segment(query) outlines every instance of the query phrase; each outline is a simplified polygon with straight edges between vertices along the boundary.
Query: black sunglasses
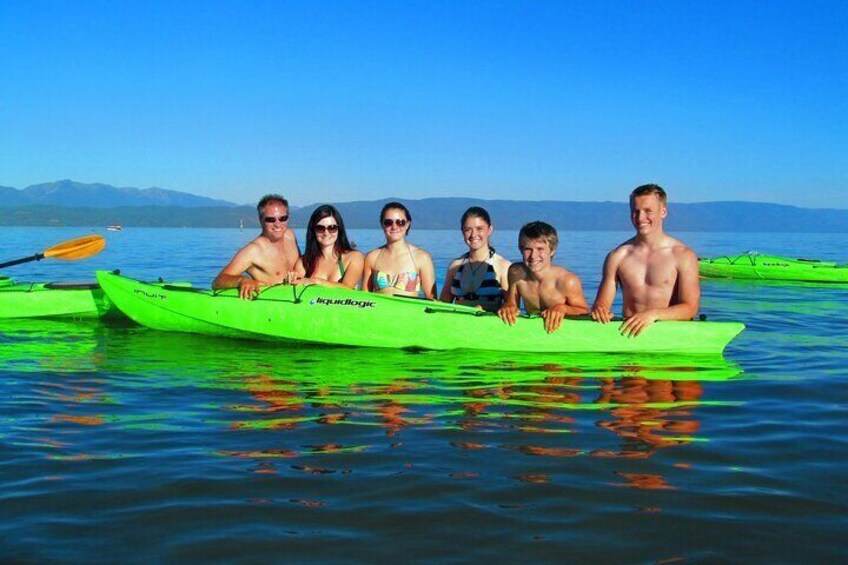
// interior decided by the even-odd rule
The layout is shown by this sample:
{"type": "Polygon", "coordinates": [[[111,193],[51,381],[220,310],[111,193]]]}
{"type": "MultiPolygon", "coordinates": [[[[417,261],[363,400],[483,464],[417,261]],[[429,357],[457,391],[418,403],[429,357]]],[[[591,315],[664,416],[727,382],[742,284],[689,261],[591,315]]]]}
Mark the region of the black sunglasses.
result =
{"type": "Polygon", "coordinates": [[[333,234],[338,232],[339,226],[335,224],[327,225],[322,225],[318,224],[314,226],[314,230],[316,234],[323,234],[326,232],[333,234]]]}
{"type": "Polygon", "coordinates": [[[263,220],[265,223],[270,224],[277,222],[284,223],[288,221],[290,215],[284,215],[279,217],[269,216],[264,217],[263,220]]]}
{"type": "Polygon", "coordinates": [[[408,222],[406,219],[391,219],[387,218],[382,221],[382,225],[386,228],[390,228],[394,224],[401,228],[405,227],[408,222]]]}

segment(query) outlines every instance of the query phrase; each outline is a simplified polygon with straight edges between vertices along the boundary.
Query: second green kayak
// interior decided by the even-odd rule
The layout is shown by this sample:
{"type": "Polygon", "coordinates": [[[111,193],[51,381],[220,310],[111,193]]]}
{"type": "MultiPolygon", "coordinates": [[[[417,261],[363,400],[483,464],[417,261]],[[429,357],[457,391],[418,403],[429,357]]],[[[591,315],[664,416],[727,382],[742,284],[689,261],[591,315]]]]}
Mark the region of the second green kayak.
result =
{"type": "MultiPolygon", "coordinates": [[[[14,282],[10,279],[4,279],[10,282],[6,285],[0,278],[0,319],[53,318],[87,319],[109,317],[126,318],[113,304],[97,282],[56,282],[44,283],[14,282]]],[[[175,286],[190,287],[189,282],[171,283],[175,286]]],[[[153,286],[162,286],[167,283],[161,282],[149,283],[153,286]]]]}
{"type": "Polygon", "coordinates": [[[23,318],[98,318],[109,312],[111,303],[97,283],[13,283],[0,286],[0,319],[23,318]]]}
{"type": "Polygon", "coordinates": [[[818,283],[848,283],[848,265],[841,265],[833,262],[805,259],[793,259],[751,252],[734,256],[724,256],[707,259],[699,259],[700,276],[706,278],[788,281],[818,283]]]}
{"type": "Polygon", "coordinates": [[[507,326],[497,316],[473,308],[414,298],[388,296],[341,288],[318,286],[275,286],[266,288],[255,301],[239,299],[236,288],[220,292],[145,283],[110,272],[98,271],[97,279],[110,300],[129,317],[139,323],[157,330],[186,332],[239,338],[347,346],[446,350],[455,349],[537,352],[637,352],[641,353],[660,352],[719,354],[745,326],[737,322],[659,322],[649,327],[638,337],[628,338],[621,335],[617,323],[601,324],[588,319],[566,319],[559,330],[551,334],[545,333],[541,317],[521,317],[515,326],[507,326]]]}

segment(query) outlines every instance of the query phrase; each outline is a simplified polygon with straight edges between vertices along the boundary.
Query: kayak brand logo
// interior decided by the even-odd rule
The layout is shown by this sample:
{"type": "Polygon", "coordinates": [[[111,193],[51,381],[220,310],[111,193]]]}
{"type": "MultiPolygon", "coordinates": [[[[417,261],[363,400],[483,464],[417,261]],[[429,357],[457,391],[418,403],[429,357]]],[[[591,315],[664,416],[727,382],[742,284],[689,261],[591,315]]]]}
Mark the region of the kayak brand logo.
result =
{"type": "Polygon", "coordinates": [[[166,300],[167,296],[163,294],[153,292],[149,292],[141,288],[136,288],[133,293],[142,295],[146,298],[153,299],[166,300]]]}
{"type": "Polygon", "coordinates": [[[317,297],[310,300],[309,304],[312,305],[343,306],[349,306],[361,308],[371,308],[375,307],[375,302],[368,300],[358,300],[349,298],[343,299],[330,299],[321,297],[317,297]]]}

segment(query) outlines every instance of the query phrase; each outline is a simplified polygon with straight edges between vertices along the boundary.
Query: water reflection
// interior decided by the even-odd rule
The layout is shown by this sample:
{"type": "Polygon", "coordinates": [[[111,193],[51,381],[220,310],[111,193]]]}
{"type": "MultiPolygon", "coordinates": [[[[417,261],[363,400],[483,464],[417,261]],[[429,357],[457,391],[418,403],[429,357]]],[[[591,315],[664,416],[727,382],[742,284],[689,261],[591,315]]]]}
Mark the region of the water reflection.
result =
{"type": "Polygon", "coordinates": [[[701,383],[694,381],[649,380],[637,377],[625,377],[618,380],[611,379],[601,385],[601,394],[595,402],[610,406],[609,419],[598,420],[597,425],[616,434],[623,441],[619,450],[596,450],[591,455],[604,457],[647,458],[661,448],[682,445],[692,442],[701,425],[695,418],[695,411],[704,393],[701,383]]]}
{"type": "MultiPolygon", "coordinates": [[[[157,332],[141,328],[39,321],[0,329],[4,367],[15,374],[38,373],[38,379],[26,385],[51,415],[34,427],[46,433],[39,441],[42,446],[61,444],[70,452],[71,437],[85,428],[211,433],[207,450],[218,456],[253,461],[255,473],[277,473],[274,461],[293,460],[291,469],[314,476],[348,471],[304,461],[305,457],[362,453],[418,441],[433,441],[433,434],[444,434],[444,442],[467,453],[491,450],[545,458],[599,457],[645,460],[661,449],[685,445],[699,439],[698,407],[727,403],[707,400],[703,383],[741,378],[741,369],[719,356],[526,355],[485,352],[429,352],[285,346],[157,332]]],[[[621,475],[626,484],[648,488],[664,485],[660,477],[649,479],[621,475]]],[[[544,483],[548,477],[523,473],[519,480],[544,483]]],[[[479,471],[473,470],[455,477],[472,478],[479,471]]]]}

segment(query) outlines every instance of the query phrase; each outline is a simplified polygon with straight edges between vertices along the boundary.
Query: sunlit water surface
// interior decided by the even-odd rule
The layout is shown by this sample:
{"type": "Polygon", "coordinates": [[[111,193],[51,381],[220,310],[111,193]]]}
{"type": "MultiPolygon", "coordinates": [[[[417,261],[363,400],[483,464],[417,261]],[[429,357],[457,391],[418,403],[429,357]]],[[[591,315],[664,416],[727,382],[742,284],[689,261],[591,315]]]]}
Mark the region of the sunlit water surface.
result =
{"type": "MultiPolygon", "coordinates": [[[[472,352],[415,352],[286,346],[155,332],[132,325],[36,321],[2,322],[0,337],[0,559],[26,562],[279,561],[628,562],[845,562],[848,464],[846,432],[848,292],[845,288],[704,281],[702,311],[711,320],[742,320],[748,328],[720,358],[525,355],[472,352]]],[[[229,257],[254,234],[246,230],[129,229],[105,233],[109,247],[97,257],[74,264],[48,260],[3,270],[19,280],[91,280],[95,269],[119,269],[130,277],[207,284],[229,257]]],[[[690,233],[678,234],[702,256],[758,251],[847,262],[847,235],[690,233]]],[[[605,253],[629,233],[563,233],[557,260],[580,275],[591,303],[605,253]]],[[[28,255],[91,230],[63,228],[5,228],[2,261],[28,255]]],[[[458,232],[415,231],[410,240],[431,251],[441,280],[448,261],[463,250],[458,232]]],[[[495,235],[498,250],[517,260],[516,232],[495,235]]],[[[365,251],[379,243],[379,231],[353,230],[353,239],[365,251]]],[[[396,331],[415,331],[396,319],[396,331]]]]}

